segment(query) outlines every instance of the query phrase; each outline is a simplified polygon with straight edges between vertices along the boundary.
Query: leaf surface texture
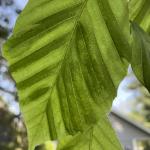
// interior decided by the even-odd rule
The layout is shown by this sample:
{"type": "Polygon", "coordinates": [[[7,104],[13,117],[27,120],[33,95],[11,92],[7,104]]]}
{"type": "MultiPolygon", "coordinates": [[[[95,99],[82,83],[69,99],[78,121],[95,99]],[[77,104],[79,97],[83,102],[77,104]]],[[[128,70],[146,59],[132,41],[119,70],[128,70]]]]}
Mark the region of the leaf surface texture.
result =
{"type": "MultiPolygon", "coordinates": [[[[116,90],[120,82],[126,74],[127,67],[131,61],[136,73],[143,83],[148,86],[149,82],[148,79],[149,73],[142,75],[143,71],[139,72],[139,66],[134,58],[131,48],[130,41],[130,30],[128,12],[128,5],[126,0],[38,0],[30,0],[27,6],[21,14],[17,22],[12,36],[7,42],[4,47],[4,55],[9,62],[12,75],[16,82],[20,99],[20,104],[28,131],[29,145],[29,150],[34,150],[35,146],[43,143],[48,140],[59,140],[58,150],[63,150],[114,150],[120,150],[121,147],[107,119],[107,114],[111,107],[112,101],[116,95],[116,90]]],[[[134,46],[134,53],[136,56],[136,41],[133,40],[134,46]]],[[[143,57],[147,60],[147,47],[143,57]]],[[[139,30],[134,32],[139,35],[139,30]]],[[[150,65],[148,60],[145,65],[150,65]]],[[[132,18],[135,18],[133,13],[132,18]]]]}

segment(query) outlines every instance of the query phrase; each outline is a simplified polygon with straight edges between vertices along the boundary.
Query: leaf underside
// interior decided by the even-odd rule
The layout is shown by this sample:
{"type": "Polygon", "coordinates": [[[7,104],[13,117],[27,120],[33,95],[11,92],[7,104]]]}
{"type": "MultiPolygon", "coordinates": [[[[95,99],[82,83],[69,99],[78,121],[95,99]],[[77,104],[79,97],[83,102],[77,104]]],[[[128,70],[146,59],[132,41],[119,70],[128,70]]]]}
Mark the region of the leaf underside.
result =
{"type": "MultiPolygon", "coordinates": [[[[126,0],[35,0],[30,0],[27,6],[21,14],[17,22],[12,36],[7,42],[4,47],[4,55],[9,62],[11,73],[16,82],[20,99],[20,104],[28,132],[29,146],[29,150],[34,150],[35,146],[43,143],[48,140],[59,140],[58,150],[63,150],[120,150],[121,147],[107,118],[107,114],[111,107],[112,101],[116,95],[116,90],[120,82],[126,74],[126,71],[129,63],[132,63],[132,66],[141,82],[149,89],[149,73],[145,74],[149,63],[148,56],[149,52],[147,47],[143,50],[142,44],[136,41],[140,40],[133,37],[132,44],[133,49],[129,43],[131,39],[128,15],[128,8],[126,0]],[[135,52],[142,50],[145,64],[143,64],[143,59],[138,62],[136,58],[141,57],[135,52]],[[145,70],[139,70],[142,61],[143,67],[145,70]],[[137,43],[141,45],[141,49],[137,49],[137,43]]],[[[134,35],[138,34],[142,34],[142,38],[145,39],[145,33],[134,24],[133,27],[134,35]]]]}

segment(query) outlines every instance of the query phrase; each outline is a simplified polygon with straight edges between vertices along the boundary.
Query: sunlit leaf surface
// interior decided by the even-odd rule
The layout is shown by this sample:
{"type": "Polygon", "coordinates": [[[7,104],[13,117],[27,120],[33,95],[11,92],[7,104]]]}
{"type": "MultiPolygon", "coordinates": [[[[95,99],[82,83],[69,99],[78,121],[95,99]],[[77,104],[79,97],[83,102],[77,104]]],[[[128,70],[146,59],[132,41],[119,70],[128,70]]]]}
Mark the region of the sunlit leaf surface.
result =
{"type": "MultiPolygon", "coordinates": [[[[20,104],[28,131],[29,145],[29,150],[34,150],[35,146],[43,143],[48,140],[58,140],[58,149],[61,150],[120,150],[121,147],[107,119],[107,114],[111,107],[112,101],[116,95],[116,90],[120,82],[126,74],[126,72],[129,62],[135,67],[136,73],[143,83],[149,88],[149,83],[148,79],[149,73],[144,70],[140,71],[140,66],[135,58],[140,57],[139,51],[136,44],[136,38],[134,42],[135,45],[132,50],[130,43],[131,38],[130,33],[128,6],[126,0],[35,0],[30,0],[27,6],[19,18],[12,36],[5,45],[4,50],[4,55],[9,62],[11,72],[17,84],[20,100],[20,104]],[[138,51],[138,56],[136,55],[138,51]]],[[[142,67],[149,66],[147,47],[142,55],[144,55],[145,63],[142,67]]],[[[135,36],[140,33],[134,26],[135,36]]],[[[143,35],[143,41],[146,35],[143,35]]]]}

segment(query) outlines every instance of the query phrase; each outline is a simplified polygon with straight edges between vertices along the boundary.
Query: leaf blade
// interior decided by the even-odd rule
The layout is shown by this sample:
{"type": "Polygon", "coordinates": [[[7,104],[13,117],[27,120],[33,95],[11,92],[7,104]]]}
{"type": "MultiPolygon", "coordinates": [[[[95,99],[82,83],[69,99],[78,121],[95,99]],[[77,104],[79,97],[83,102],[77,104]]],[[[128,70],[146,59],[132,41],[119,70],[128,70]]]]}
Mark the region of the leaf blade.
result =
{"type": "Polygon", "coordinates": [[[59,140],[68,135],[75,135],[79,132],[83,132],[91,126],[95,125],[99,121],[101,116],[105,115],[110,109],[112,101],[116,94],[116,90],[119,83],[126,73],[126,68],[127,66],[124,62],[124,58],[129,59],[126,54],[123,53],[123,50],[130,53],[129,46],[129,41],[122,39],[129,37],[129,32],[127,32],[129,27],[128,17],[122,21],[122,16],[128,16],[126,5],[119,5],[126,2],[122,1],[116,1],[115,6],[110,1],[99,0],[79,1],[69,0],[59,1],[61,0],[45,1],[39,0],[37,4],[35,1],[31,0],[26,8],[20,17],[18,21],[12,37],[6,44],[4,53],[6,57],[11,65],[10,67],[13,76],[17,83],[17,86],[19,90],[20,103],[27,127],[30,146],[30,150],[34,149],[35,145],[41,144],[45,141],[58,139],[59,140]],[[114,7],[120,9],[122,13],[118,15],[113,11],[114,7]],[[123,24],[126,24],[123,31],[119,30],[116,35],[116,31],[121,28],[123,24]],[[118,16],[115,23],[109,18],[118,16]],[[30,17],[30,11],[33,9],[34,14],[30,17]],[[119,43],[118,41],[118,35],[122,35],[119,43]],[[60,15],[59,11],[64,13],[66,15],[60,15]],[[43,10],[44,9],[42,14],[36,13],[43,10]],[[23,29],[21,28],[26,23],[26,27],[23,29]],[[108,3],[110,7],[105,7],[108,3]],[[111,12],[109,17],[107,12],[111,12]],[[76,10],[71,11],[72,7],[76,10]],[[56,8],[53,6],[57,4],[56,8]],[[118,25],[114,26],[116,22],[118,25]],[[108,25],[109,20],[111,23],[108,25]]]}

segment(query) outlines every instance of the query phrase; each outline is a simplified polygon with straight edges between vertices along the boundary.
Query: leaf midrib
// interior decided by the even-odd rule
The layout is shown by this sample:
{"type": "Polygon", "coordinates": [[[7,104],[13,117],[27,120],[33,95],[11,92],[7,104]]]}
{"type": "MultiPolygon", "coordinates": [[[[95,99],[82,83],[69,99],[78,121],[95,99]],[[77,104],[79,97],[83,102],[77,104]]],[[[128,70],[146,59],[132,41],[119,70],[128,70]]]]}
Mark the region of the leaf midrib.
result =
{"type": "MultiPolygon", "coordinates": [[[[73,36],[75,32],[79,21],[81,17],[85,7],[86,7],[86,5],[88,1],[89,0],[85,0],[82,5],[80,12],[79,14],[77,11],[77,15],[74,17],[76,18],[74,22],[74,27],[71,35],[69,39],[68,37],[69,41],[66,47],[67,47],[66,50],[66,51],[63,58],[62,57],[62,61],[60,61],[60,66],[57,73],[56,78],[53,84],[53,86],[51,86],[50,91],[51,89],[50,94],[50,95],[46,105],[46,112],[45,110],[46,116],[48,116],[47,112],[48,112],[49,107],[48,107],[51,100],[51,95],[56,84],[59,77],[59,73],[60,75],[62,68],[63,70],[63,65],[65,61],[67,58],[66,58],[68,53],[69,53],[71,43],[73,39],[73,36]]],[[[49,119],[47,119],[48,121],[49,126],[50,124],[49,119]]]]}
{"type": "MultiPolygon", "coordinates": [[[[85,0],[82,5],[82,6],[79,13],[78,11],[76,16],[75,14],[75,18],[76,18],[74,22],[74,27],[72,32],[70,36],[69,38],[68,36],[69,41],[66,47],[66,51],[64,55],[64,56],[60,62],[60,66],[59,64],[58,68],[59,66],[55,81],[54,82],[52,86],[47,86],[50,87],[50,95],[48,100],[47,101],[45,107],[46,105],[45,112],[43,113],[43,117],[42,117],[40,122],[39,122],[38,126],[40,125],[44,117],[45,113],[47,114],[45,115],[48,116],[48,112],[49,106],[48,108],[50,101],[51,103],[51,95],[56,84],[59,77],[59,73],[60,75],[62,68],[63,70],[63,65],[66,59],[67,55],[69,52],[71,43],[73,39],[73,36],[75,32],[79,21],[85,8],[87,4],[88,0],[85,0]]],[[[50,125],[50,123],[48,117],[47,117],[48,125],[50,125]]],[[[36,136],[38,133],[39,132],[35,132],[35,136],[33,137],[37,137],[36,136]]],[[[32,140],[33,142],[33,139],[32,140]]],[[[31,146],[32,148],[32,145],[31,146]]]]}

